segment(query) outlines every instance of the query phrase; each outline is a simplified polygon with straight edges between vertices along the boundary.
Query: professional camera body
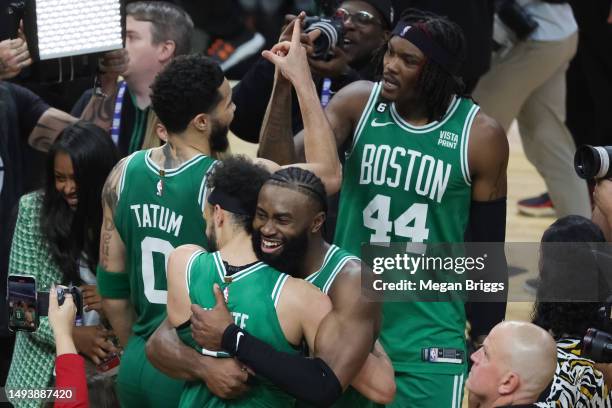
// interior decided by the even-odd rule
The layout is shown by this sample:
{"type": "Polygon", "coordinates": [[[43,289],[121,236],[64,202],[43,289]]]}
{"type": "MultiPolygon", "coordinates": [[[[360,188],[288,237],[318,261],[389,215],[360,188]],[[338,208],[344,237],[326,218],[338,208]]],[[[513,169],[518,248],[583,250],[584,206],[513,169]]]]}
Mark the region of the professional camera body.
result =
{"type": "Polygon", "coordinates": [[[612,160],[612,146],[598,146],[582,145],[577,150],[574,157],[574,164],[575,170],[579,177],[587,180],[594,179],[601,179],[605,178],[612,179],[612,168],[611,164],[612,160]]]}
{"type": "Polygon", "coordinates": [[[599,310],[600,317],[602,318],[604,330],[598,330],[594,328],[589,328],[583,339],[582,355],[598,363],[612,363],[612,335],[608,333],[612,330],[612,299],[609,297],[606,302],[605,306],[599,310]]]}
{"type": "Polygon", "coordinates": [[[315,16],[316,17],[305,17],[305,28],[304,32],[308,33],[318,29],[321,33],[318,38],[314,41],[314,48],[312,58],[322,60],[330,60],[333,54],[331,49],[343,43],[343,23],[339,19],[315,16]]]}

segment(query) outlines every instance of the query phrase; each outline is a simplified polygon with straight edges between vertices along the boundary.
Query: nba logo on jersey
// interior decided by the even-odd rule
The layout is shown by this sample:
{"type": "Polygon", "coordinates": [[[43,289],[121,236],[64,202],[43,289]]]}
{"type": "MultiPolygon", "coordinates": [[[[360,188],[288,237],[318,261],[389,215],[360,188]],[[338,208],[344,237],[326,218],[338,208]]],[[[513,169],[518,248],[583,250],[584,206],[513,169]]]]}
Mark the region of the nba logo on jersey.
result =
{"type": "Polygon", "coordinates": [[[228,286],[224,288],[223,293],[224,298],[226,303],[228,302],[229,292],[229,286],[228,286]]]}
{"type": "Polygon", "coordinates": [[[156,195],[161,197],[163,193],[163,184],[162,180],[159,180],[156,187],[157,187],[157,191],[156,195]]]}

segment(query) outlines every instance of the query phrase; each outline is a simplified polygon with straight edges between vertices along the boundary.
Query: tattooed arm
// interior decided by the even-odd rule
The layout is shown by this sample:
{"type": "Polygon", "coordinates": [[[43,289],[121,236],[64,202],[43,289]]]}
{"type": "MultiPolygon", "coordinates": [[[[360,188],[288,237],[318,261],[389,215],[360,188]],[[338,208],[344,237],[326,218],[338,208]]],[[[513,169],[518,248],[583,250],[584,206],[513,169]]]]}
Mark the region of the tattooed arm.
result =
{"type": "MultiPolygon", "coordinates": [[[[109,175],[105,183],[102,194],[103,216],[103,222],[100,239],[100,265],[107,273],[126,273],[125,268],[126,251],[125,246],[115,226],[114,216],[118,199],[120,177],[126,164],[127,158],[123,158],[115,167],[109,175]]],[[[127,343],[135,317],[129,298],[102,298],[103,309],[120,341],[124,348],[127,343]]]]}
{"type": "Polygon", "coordinates": [[[106,53],[101,60],[99,65],[101,73],[99,76],[102,95],[93,94],[88,104],[82,112],[81,119],[89,121],[104,129],[109,130],[112,124],[115,103],[118,90],[118,77],[126,70],[129,59],[126,50],[122,49],[106,53]]]}
{"type": "Polygon", "coordinates": [[[77,121],[77,119],[62,111],[52,108],[50,108],[45,111],[36,124],[29,137],[28,140],[29,145],[35,149],[44,152],[48,151],[50,146],[65,127],[77,121]]]}

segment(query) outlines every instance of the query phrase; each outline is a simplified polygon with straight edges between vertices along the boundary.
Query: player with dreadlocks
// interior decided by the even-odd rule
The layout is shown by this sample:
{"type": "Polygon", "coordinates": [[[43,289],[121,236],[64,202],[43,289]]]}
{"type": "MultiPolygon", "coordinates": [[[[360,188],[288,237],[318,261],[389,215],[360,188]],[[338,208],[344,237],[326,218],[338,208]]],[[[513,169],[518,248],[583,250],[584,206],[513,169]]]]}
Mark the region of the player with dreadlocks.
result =
{"type": "MultiPolygon", "coordinates": [[[[458,74],[465,51],[464,39],[459,27],[442,17],[408,9],[401,17],[393,31],[385,49],[381,82],[358,81],[340,90],[326,107],[326,114],[332,126],[338,146],[350,145],[344,167],[335,243],[341,248],[359,256],[362,243],[382,244],[416,242],[429,244],[463,242],[467,233],[475,242],[503,242],[505,238],[506,176],[508,145],[504,132],[497,123],[480,111],[473,101],[462,96],[462,82],[458,74]]],[[[463,302],[386,302],[383,307],[383,319],[380,341],[394,364],[397,392],[392,407],[441,407],[460,406],[467,363],[464,331],[466,322],[463,302]],[[438,359],[422,350],[435,350],[445,356],[454,355],[452,359],[438,359]]],[[[288,136],[271,149],[260,149],[261,156],[274,160],[292,149],[294,140],[288,136]]],[[[263,126],[270,134],[287,135],[283,121],[270,121],[263,126]]],[[[276,119],[286,102],[279,99],[268,117],[276,119]]],[[[488,259],[488,263],[505,263],[504,258],[497,255],[488,259]]],[[[298,158],[302,150],[299,134],[296,138],[298,158]]]]}

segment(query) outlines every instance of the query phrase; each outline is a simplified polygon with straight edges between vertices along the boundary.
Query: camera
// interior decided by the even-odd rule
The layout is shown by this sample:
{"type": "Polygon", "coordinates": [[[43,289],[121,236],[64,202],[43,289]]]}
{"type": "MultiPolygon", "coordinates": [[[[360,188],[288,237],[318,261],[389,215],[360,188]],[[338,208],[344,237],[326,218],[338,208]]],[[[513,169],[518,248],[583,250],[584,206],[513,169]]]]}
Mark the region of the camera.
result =
{"type": "Polygon", "coordinates": [[[582,145],[577,150],[574,157],[574,164],[575,170],[579,177],[589,180],[594,178],[598,179],[607,178],[612,178],[612,169],[610,165],[612,158],[612,146],[598,146],[582,145]]]}
{"type": "Polygon", "coordinates": [[[598,310],[598,314],[601,319],[603,330],[599,330],[595,328],[589,328],[583,339],[582,354],[586,357],[598,363],[612,363],[612,335],[608,333],[612,328],[612,296],[608,296],[604,305],[598,310]]]}
{"type": "Polygon", "coordinates": [[[56,287],[58,305],[63,305],[65,298],[65,294],[71,294],[77,311],[75,321],[78,327],[80,321],[82,324],[83,312],[83,302],[81,290],[75,286],[69,285],[68,287],[64,287],[60,286],[56,287]]]}
{"type": "Polygon", "coordinates": [[[313,59],[328,60],[333,56],[332,49],[342,43],[343,39],[343,23],[338,19],[317,16],[315,17],[306,17],[304,21],[305,23],[305,28],[304,32],[308,33],[318,29],[321,33],[314,42],[314,48],[312,56],[313,59]]]}
{"type": "Polygon", "coordinates": [[[598,363],[612,363],[612,337],[609,333],[592,328],[589,328],[583,339],[583,347],[582,351],[584,356],[598,363]]]}

